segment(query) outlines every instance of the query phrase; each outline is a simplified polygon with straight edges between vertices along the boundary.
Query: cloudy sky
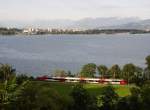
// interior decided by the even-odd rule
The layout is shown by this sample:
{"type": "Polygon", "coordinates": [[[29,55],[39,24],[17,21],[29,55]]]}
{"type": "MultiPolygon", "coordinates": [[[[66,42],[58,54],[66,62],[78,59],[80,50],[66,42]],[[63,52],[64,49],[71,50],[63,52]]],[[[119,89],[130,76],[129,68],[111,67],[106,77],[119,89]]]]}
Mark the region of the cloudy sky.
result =
{"type": "Polygon", "coordinates": [[[46,20],[55,19],[67,19],[76,20],[89,17],[93,18],[100,17],[138,17],[142,19],[145,19],[150,18],[150,0],[0,0],[0,20],[21,20],[25,21],[32,20],[38,20],[42,19],[46,20]]]}

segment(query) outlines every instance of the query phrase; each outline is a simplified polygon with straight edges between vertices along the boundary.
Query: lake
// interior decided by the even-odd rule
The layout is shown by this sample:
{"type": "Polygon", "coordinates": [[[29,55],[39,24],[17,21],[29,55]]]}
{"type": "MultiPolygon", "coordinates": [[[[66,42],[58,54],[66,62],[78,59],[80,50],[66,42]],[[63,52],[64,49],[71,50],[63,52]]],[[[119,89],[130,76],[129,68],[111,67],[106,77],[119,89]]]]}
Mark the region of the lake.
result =
{"type": "Polygon", "coordinates": [[[17,69],[17,71],[23,73],[27,73],[35,76],[40,75],[50,74],[57,69],[61,69],[68,70],[72,71],[73,74],[79,72],[82,66],[87,63],[95,63],[98,65],[103,64],[109,67],[114,64],[118,64],[122,66],[127,63],[133,63],[141,67],[145,67],[145,57],[150,55],[150,34],[116,34],[108,35],[102,34],[100,35],[30,35],[32,36],[26,35],[4,36],[0,35],[0,63],[7,63],[13,65],[13,67],[17,69]]]}

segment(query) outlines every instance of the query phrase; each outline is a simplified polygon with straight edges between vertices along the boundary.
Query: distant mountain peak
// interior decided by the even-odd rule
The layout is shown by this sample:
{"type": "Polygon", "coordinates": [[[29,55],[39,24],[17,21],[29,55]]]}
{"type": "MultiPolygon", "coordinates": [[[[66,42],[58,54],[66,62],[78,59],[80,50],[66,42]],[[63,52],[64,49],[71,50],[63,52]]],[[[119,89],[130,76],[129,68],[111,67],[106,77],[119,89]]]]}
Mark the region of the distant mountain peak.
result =
{"type": "Polygon", "coordinates": [[[133,28],[142,29],[149,28],[150,26],[150,19],[142,20],[136,17],[121,18],[115,17],[107,17],[109,18],[103,17],[92,18],[88,17],[90,18],[86,18],[78,20],[61,19],[49,20],[44,20],[26,21],[0,21],[0,26],[3,27],[17,27],[22,28],[27,27],[31,27],[50,28],[82,28],[87,29],[104,28],[133,28]]]}

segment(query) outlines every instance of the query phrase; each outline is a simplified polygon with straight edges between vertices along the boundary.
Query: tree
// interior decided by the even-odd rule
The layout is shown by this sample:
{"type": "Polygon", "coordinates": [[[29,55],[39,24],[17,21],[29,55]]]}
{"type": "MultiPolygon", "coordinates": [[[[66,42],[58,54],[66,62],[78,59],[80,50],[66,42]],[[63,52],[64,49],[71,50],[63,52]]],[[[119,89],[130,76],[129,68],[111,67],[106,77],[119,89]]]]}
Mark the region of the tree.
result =
{"type": "Polygon", "coordinates": [[[15,69],[11,68],[13,67],[8,64],[1,64],[0,67],[0,80],[4,81],[9,80],[9,79],[11,76],[11,75],[15,74],[15,69]]]}
{"type": "Polygon", "coordinates": [[[72,74],[72,72],[70,70],[66,73],[68,77],[74,77],[76,75],[72,74]]]}
{"type": "Polygon", "coordinates": [[[145,58],[147,66],[144,71],[144,76],[146,79],[150,79],[150,55],[145,58]]]}
{"type": "Polygon", "coordinates": [[[81,73],[80,71],[80,76],[85,77],[94,77],[94,76],[96,72],[96,64],[92,63],[91,63],[84,65],[82,68],[81,73]]]}
{"type": "Polygon", "coordinates": [[[18,90],[19,90],[22,85],[23,82],[19,84],[16,83],[16,78],[15,69],[11,68],[13,67],[7,64],[1,64],[0,67],[0,81],[1,79],[0,86],[0,108],[3,110],[9,109],[7,108],[9,107],[14,95],[15,94],[16,94],[18,90]]]}
{"type": "Polygon", "coordinates": [[[21,84],[25,81],[29,80],[33,80],[35,78],[31,77],[30,77],[25,74],[20,74],[16,76],[16,82],[19,86],[21,84]]]}
{"type": "Polygon", "coordinates": [[[56,69],[53,74],[53,76],[58,77],[66,77],[67,76],[67,72],[66,74],[65,70],[60,69],[56,69]]]}
{"type": "Polygon", "coordinates": [[[130,63],[125,65],[124,64],[122,71],[122,76],[126,81],[127,79],[128,83],[132,82],[134,76],[136,71],[136,66],[134,64],[130,63]]]}
{"type": "Polygon", "coordinates": [[[108,68],[104,65],[100,65],[97,67],[99,74],[100,74],[102,78],[106,76],[108,71],[108,68]]]}
{"type": "Polygon", "coordinates": [[[127,97],[123,97],[119,99],[116,105],[116,110],[129,110],[128,99],[127,97]]]}
{"type": "Polygon", "coordinates": [[[15,91],[17,86],[16,83],[15,69],[13,69],[10,65],[6,64],[1,64],[0,67],[0,82],[1,80],[0,85],[0,108],[3,110],[4,108],[5,110],[8,105],[10,101],[10,97],[11,97],[13,92],[15,91]]]}
{"type": "Polygon", "coordinates": [[[142,110],[149,110],[150,100],[150,83],[145,84],[143,87],[142,85],[141,92],[141,96],[143,104],[143,106],[142,110]]]}
{"type": "Polygon", "coordinates": [[[16,82],[16,78],[15,75],[10,77],[9,76],[9,80],[6,80],[2,83],[0,83],[0,108],[3,110],[4,110],[9,106],[11,97],[13,96],[13,93],[15,93],[17,86],[16,82]]]}
{"type": "MultiPolygon", "coordinates": [[[[132,87],[130,91],[131,93],[131,94],[128,98],[127,96],[128,107],[129,105],[129,110],[141,110],[142,106],[141,94],[140,96],[141,92],[141,90],[139,88],[135,87],[133,87],[133,89],[132,87]]],[[[142,110],[143,110],[143,109],[142,108],[142,110]]]]}
{"type": "Polygon", "coordinates": [[[150,55],[145,58],[147,66],[147,67],[150,71],[150,55]]]}
{"type": "Polygon", "coordinates": [[[143,85],[145,83],[146,79],[144,78],[143,69],[137,66],[135,68],[135,72],[134,76],[132,80],[132,82],[136,84],[136,86],[140,86],[139,87],[143,85]]]}
{"type": "Polygon", "coordinates": [[[48,88],[33,82],[29,82],[27,83],[23,86],[22,87],[19,92],[13,99],[12,103],[11,101],[11,106],[10,108],[14,110],[65,110],[67,109],[66,104],[67,106],[66,102],[67,103],[64,97],[61,97],[54,89],[48,88]]]}
{"type": "Polygon", "coordinates": [[[139,77],[143,77],[143,69],[141,67],[137,66],[135,68],[135,75],[139,77]]]}
{"type": "Polygon", "coordinates": [[[120,78],[121,74],[121,70],[119,66],[119,65],[116,64],[112,66],[109,71],[113,77],[114,78],[120,78]]]}
{"type": "Polygon", "coordinates": [[[113,110],[115,105],[116,104],[119,97],[117,93],[115,92],[113,87],[109,85],[110,86],[107,86],[103,87],[102,92],[100,96],[98,96],[97,104],[100,109],[103,110],[113,110]]]}
{"type": "Polygon", "coordinates": [[[149,95],[150,91],[150,88],[149,83],[145,83],[144,85],[140,87],[136,87],[136,86],[131,88],[130,90],[131,94],[131,95],[126,97],[120,98],[120,99],[117,104],[117,106],[116,104],[117,110],[149,110],[150,100],[150,93],[149,95]]]}
{"type": "Polygon", "coordinates": [[[71,109],[72,110],[95,110],[96,109],[96,105],[94,104],[96,104],[93,99],[87,91],[87,90],[83,88],[83,85],[79,84],[78,84],[74,86],[72,91],[70,95],[72,96],[73,100],[74,101],[72,106],[71,109]]]}

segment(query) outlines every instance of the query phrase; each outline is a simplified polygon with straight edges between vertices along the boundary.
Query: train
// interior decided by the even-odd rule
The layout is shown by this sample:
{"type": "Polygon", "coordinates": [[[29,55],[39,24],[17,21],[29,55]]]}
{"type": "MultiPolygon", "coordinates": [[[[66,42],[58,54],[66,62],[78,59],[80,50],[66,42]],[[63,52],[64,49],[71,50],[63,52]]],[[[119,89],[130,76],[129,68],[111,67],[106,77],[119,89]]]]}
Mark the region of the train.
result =
{"type": "Polygon", "coordinates": [[[122,79],[114,79],[108,78],[110,79],[106,78],[93,78],[79,77],[59,77],[45,76],[39,76],[41,77],[37,77],[36,79],[41,81],[45,81],[60,82],[69,82],[74,83],[72,82],[77,83],[75,82],[84,83],[89,83],[102,84],[106,84],[121,85],[127,85],[128,84],[126,80],[122,79]]]}

